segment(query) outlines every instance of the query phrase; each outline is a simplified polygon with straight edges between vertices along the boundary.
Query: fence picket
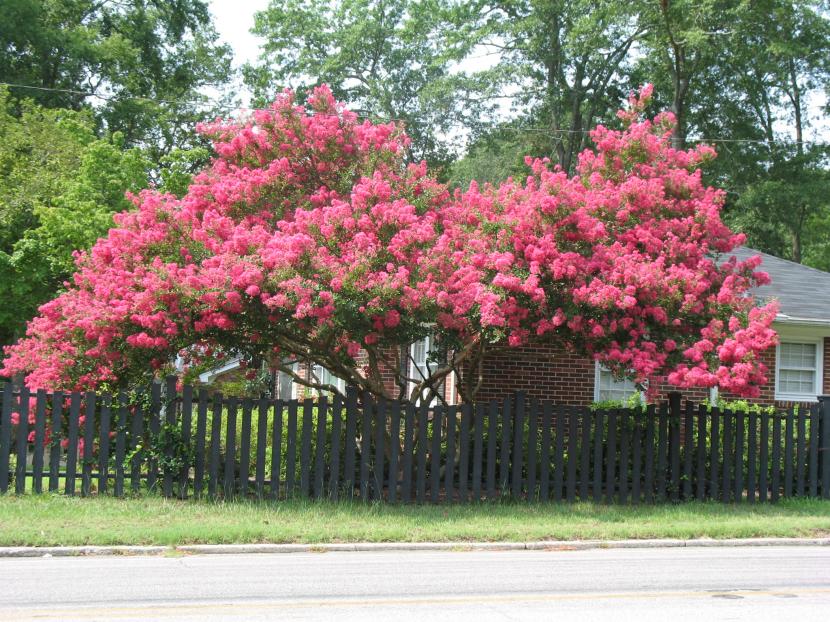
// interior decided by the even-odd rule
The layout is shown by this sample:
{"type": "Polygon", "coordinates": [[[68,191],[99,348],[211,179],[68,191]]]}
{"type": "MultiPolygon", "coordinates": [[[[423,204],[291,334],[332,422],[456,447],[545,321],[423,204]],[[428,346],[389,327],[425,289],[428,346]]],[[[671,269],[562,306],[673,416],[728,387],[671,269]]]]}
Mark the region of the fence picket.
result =
{"type": "MultiPolygon", "coordinates": [[[[193,399],[193,387],[189,385],[185,385],[182,392],[181,413],[181,433],[182,443],[185,448],[191,448],[192,444],[192,421],[193,399]]],[[[187,461],[183,461],[180,469],[178,478],[179,498],[186,499],[188,495],[189,477],[191,464],[187,461]]]]}
{"type": "Polygon", "coordinates": [[[618,496],[619,502],[624,504],[628,502],[629,484],[629,447],[630,443],[629,420],[631,413],[630,409],[624,409],[619,413],[620,425],[620,449],[619,472],[619,491],[618,496]]]}
{"type": "MultiPolygon", "coordinates": [[[[165,385],[164,400],[163,408],[165,415],[165,426],[171,431],[175,425],[177,420],[178,401],[177,388],[177,378],[171,375],[167,377],[165,385]]],[[[175,473],[170,467],[174,456],[174,447],[165,433],[166,444],[164,451],[167,463],[162,474],[163,478],[163,496],[170,498],[173,494],[173,485],[175,473]]]]}
{"type": "Polygon", "coordinates": [[[747,494],[747,499],[749,503],[754,503],[756,498],[756,480],[757,458],[757,431],[758,415],[752,412],[749,416],[748,438],[747,442],[748,448],[747,477],[747,484],[746,488],[747,494]]]}
{"type": "Polygon", "coordinates": [[[540,481],[540,498],[543,502],[547,502],[550,497],[550,459],[551,431],[553,406],[551,402],[547,401],[543,403],[542,426],[541,466],[540,481]]]}
{"type": "Polygon", "coordinates": [[[455,464],[456,448],[455,441],[457,422],[457,406],[451,405],[446,408],[446,460],[444,478],[446,501],[450,503],[454,501],[454,486],[455,464]]]}
{"type": "Polygon", "coordinates": [[[409,504],[412,500],[412,478],[413,454],[415,439],[415,407],[412,403],[405,406],[404,439],[402,469],[401,501],[409,504]]]}
{"type": "Polygon", "coordinates": [[[270,409],[269,401],[267,397],[261,396],[257,405],[257,432],[256,455],[255,482],[255,491],[258,499],[263,499],[265,496],[265,467],[268,430],[268,416],[270,409]]]}
{"type": "Polygon", "coordinates": [[[375,432],[375,450],[373,476],[372,495],[373,499],[380,500],[383,498],[384,483],[385,479],[384,472],[384,464],[385,460],[384,451],[384,439],[386,431],[386,399],[380,398],[375,406],[373,420],[375,432]]]}
{"type": "Polygon", "coordinates": [[[396,503],[397,497],[399,482],[399,458],[401,446],[401,436],[400,432],[401,416],[401,403],[396,401],[391,404],[390,413],[390,437],[389,458],[388,489],[387,498],[390,503],[396,503]]]}
{"type": "Polygon", "coordinates": [[[590,464],[591,454],[590,450],[591,424],[592,419],[590,411],[583,411],[581,418],[581,435],[579,489],[579,497],[581,501],[586,501],[589,499],[590,477],[590,464]]]}
{"type": "MultiPolygon", "coordinates": [[[[28,388],[24,387],[20,391],[18,406],[18,413],[19,415],[17,427],[16,450],[15,488],[16,494],[22,494],[25,492],[28,448],[28,429],[29,423],[30,393],[28,388]]],[[[86,474],[86,467],[83,472],[86,474]]]]}
{"type": "MultiPolygon", "coordinates": [[[[126,392],[122,391],[118,393],[117,402],[117,416],[115,450],[115,476],[114,493],[116,497],[122,497],[124,492],[125,466],[125,456],[127,443],[128,413],[128,398],[126,392]]],[[[58,402],[57,393],[53,399],[53,418],[55,415],[55,407],[58,402]]],[[[55,488],[57,488],[57,466],[54,471],[55,475],[55,488]]],[[[50,491],[51,489],[51,473],[50,471],[50,491]]],[[[59,402],[62,404],[62,397],[59,402]]]]}
{"type": "Polygon", "coordinates": [[[347,389],[346,406],[346,426],[345,449],[345,461],[343,477],[344,491],[348,491],[348,497],[350,498],[354,496],[355,476],[355,464],[357,417],[357,390],[351,387],[347,389]]]}
{"type": "Polygon", "coordinates": [[[417,443],[416,482],[416,503],[421,504],[425,503],[426,485],[426,459],[428,440],[428,407],[426,403],[422,403],[418,411],[418,420],[417,424],[418,434],[417,443]]]}
{"type": "Polygon", "coordinates": [[[722,482],[721,488],[722,490],[722,502],[727,503],[731,500],[732,492],[731,483],[732,485],[732,468],[733,462],[732,458],[733,414],[731,410],[724,410],[723,415],[724,420],[723,431],[723,441],[722,445],[723,449],[722,482]]]}
{"type": "Polygon", "coordinates": [[[793,480],[794,442],[794,408],[790,407],[786,415],[785,431],[784,466],[784,497],[787,498],[791,497],[793,492],[793,480]]]}
{"type": "Polygon", "coordinates": [[[670,395],[668,423],[669,430],[670,482],[670,497],[672,501],[678,501],[680,494],[680,433],[681,415],[680,411],[681,407],[680,393],[672,392],[670,395]]]}
{"type": "Polygon", "coordinates": [[[632,491],[631,498],[634,505],[639,504],[641,499],[641,480],[642,458],[642,442],[644,430],[642,426],[641,417],[633,417],[632,454],[632,491]]]}
{"type": "Polygon", "coordinates": [[[830,405],[826,400],[822,402],[820,429],[819,450],[822,456],[821,473],[821,496],[825,499],[830,499],[830,405]]]}
{"type": "Polygon", "coordinates": [[[9,476],[11,437],[11,426],[12,394],[13,390],[11,382],[3,384],[2,409],[0,409],[0,493],[7,493],[9,484],[9,476]]]}
{"type": "Polygon", "coordinates": [[[70,405],[68,429],[68,439],[66,465],[65,494],[70,495],[75,495],[76,475],[76,471],[78,452],[79,419],[80,415],[81,395],[79,392],[72,392],[70,399],[70,405]]]}
{"type": "Polygon", "coordinates": [[[223,406],[223,395],[217,391],[214,395],[212,411],[210,456],[209,467],[208,493],[210,497],[216,497],[218,490],[218,483],[219,473],[221,433],[223,406]]]}
{"type": "Polygon", "coordinates": [[[706,473],[705,469],[706,449],[707,444],[706,440],[707,428],[705,415],[708,413],[704,405],[700,405],[697,410],[697,477],[696,496],[699,501],[703,501],[705,497],[706,487],[706,473]]]}
{"type": "Polygon", "coordinates": [[[474,431],[473,463],[472,478],[472,499],[477,502],[481,500],[482,484],[483,441],[486,418],[485,404],[475,404],[473,425],[474,431]]]}
{"type": "Polygon", "coordinates": [[[602,498],[602,488],[604,433],[604,415],[601,410],[597,410],[594,414],[592,418],[594,422],[594,450],[593,473],[593,481],[592,490],[594,503],[600,503],[602,498]]]}
{"type": "Polygon", "coordinates": [[[811,497],[818,497],[818,489],[819,431],[820,427],[819,423],[820,409],[819,404],[812,404],[810,408],[810,424],[809,447],[809,493],[811,497]]]}
{"type": "Polygon", "coordinates": [[[502,432],[501,437],[499,472],[499,494],[504,495],[509,491],[510,447],[511,431],[510,422],[513,413],[512,404],[512,399],[509,397],[505,397],[502,403],[502,409],[500,419],[502,432]]]}
{"type": "Polygon", "coordinates": [[[527,477],[527,499],[537,499],[537,484],[536,480],[537,468],[538,421],[540,415],[538,398],[533,397],[530,402],[529,411],[528,440],[527,477]]]}
{"type": "Polygon", "coordinates": [[[714,500],[718,499],[718,483],[721,475],[719,459],[720,437],[720,413],[718,407],[712,407],[711,412],[710,437],[710,499],[714,500]]]}
{"type": "Polygon", "coordinates": [[[316,431],[314,479],[314,490],[313,495],[315,499],[321,499],[323,495],[324,478],[325,472],[324,458],[326,439],[328,412],[328,399],[326,395],[321,395],[318,401],[317,408],[317,424],[316,431]]]}
{"type": "Polygon", "coordinates": [[[668,409],[668,404],[664,402],[660,407],[658,413],[658,444],[657,463],[656,484],[657,488],[656,495],[658,501],[663,501],[666,499],[667,491],[668,437],[669,414],[668,409]]]}
{"type": "Polygon", "coordinates": [[[93,463],[93,453],[95,433],[95,421],[96,395],[91,392],[86,392],[84,397],[85,409],[85,417],[83,430],[84,434],[84,445],[82,453],[82,488],[81,492],[82,496],[88,496],[91,490],[91,486],[93,463]]]}
{"type": "Polygon", "coordinates": [[[612,503],[616,492],[616,468],[617,464],[616,455],[617,450],[616,445],[617,423],[618,411],[613,410],[608,413],[608,440],[606,462],[606,490],[605,495],[607,503],[612,503]]]}
{"type": "Polygon", "coordinates": [[[569,502],[575,501],[577,456],[578,450],[577,446],[578,440],[578,422],[576,409],[572,409],[569,414],[568,423],[568,452],[567,469],[566,473],[567,479],[566,495],[569,502]]]}
{"type": "Polygon", "coordinates": [[[768,483],[769,463],[769,431],[770,415],[766,412],[762,412],[760,418],[760,440],[758,490],[758,496],[759,502],[767,502],[769,491],[768,483]]]}
{"type": "Polygon", "coordinates": [[[298,417],[298,404],[297,400],[289,400],[288,405],[286,436],[286,457],[285,494],[286,498],[290,498],[294,496],[296,492],[295,482],[296,468],[296,453],[298,417]]]}
{"type": "Polygon", "coordinates": [[[489,403],[488,420],[487,466],[487,483],[486,490],[488,499],[492,499],[496,497],[496,485],[495,481],[496,473],[496,446],[497,428],[498,406],[494,400],[489,403]]]}
{"type": "MultiPolygon", "coordinates": [[[[161,426],[161,386],[159,382],[153,382],[151,386],[151,391],[149,421],[149,425],[145,433],[145,439],[146,447],[151,447],[159,437],[161,426]]],[[[155,490],[158,476],[158,460],[150,453],[148,461],[147,486],[149,490],[155,490]]]]}
{"type": "Polygon", "coordinates": [[[229,397],[227,403],[227,411],[225,445],[224,476],[224,484],[223,491],[225,500],[233,497],[236,488],[235,484],[236,468],[236,438],[238,407],[238,399],[235,397],[229,397]]]}
{"type": "Polygon", "coordinates": [[[743,499],[743,476],[744,436],[745,415],[741,412],[736,412],[735,415],[736,420],[734,458],[734,465],[733,469],[734,477],[734,501],[739,504],[743,499]]]}
{"type": "Polygon", "coordinates": [[[511,466],[512,483],[511,490],[511,494],[514,499],[520,498],[522,490],[522,478],[524,431],[525,397],[523,393],[516,393],[514,414],[513,421],[513,452],[511,466]]]}
{"type": "Polygon", "coordinates": [[[336,500],[339,494],[340,478],[340,462],[341,458],[340,453],[341,444],[340,440],[341,436],[342,398],[341,394],[335,394],[333,399],[331,411],[332,424],[331,433],[330,473],[329,480],[329,496],[332,500],[336,500]]]}
{"type": "Polygon", "coordinates": [[[274,414],[272,422],[271,460],[270,471],[270,497],[275,500],[280,499],[282,474],[282,448],[283,426],[284,404],[283,400],[278,399],[273,401],[274,414]]]}
{"type": "Polygon", "coordinates": [[[430,483],[431,501],[436,504],[439,500],[440,490],[440,454],[443,420],[443,406],[437,406],[433,409],[432,424],[431,426],[432,430],[430,457],[430,483]]]}
{"type": "Polygon", "coordinates": [[[46,422],[47,393],[44,389],[38,389],[36,396],[35,421],[35,429],[33,449],[33,492],[37,494],[42,493],[43,483],[44,461],[46,422]]]}
{"type": "Polygon", "coordinates": [[[645,464],[644,499],[646,503],[652,503],[654,500],[654,473],[655,429],[656,417],[654,405],[648,405],[646,413],[646,429],[645,452],[645,464]]]}
{"type": "Polygon", "coordinates": [[[693,445],[694,421],[693,417],[694,413],[694,407],[692,403],[687,400],[686,404],[684,424],[683,485],[683,499],[688,500],[692,498],[693,480],[693,445]]]}
{"type": "Polygon", "coordinates": [[[564,441],[565,419],[566,413],[563,407],[558,405],[555,412],[555,434],[556,438],[555,442],[554,461],[554,501],[558,502],[562,500],[564,475],[563,471],[564,463],[564,441]]]}
{"type": "Polygon", "coordinates": [[[796,488],[795,492],[797,496],[804,497],[805,487],[806,447],[805,448],[806,427],[806,410],[802,404],[798,410],[797,421],[797,435],[795,472],[796,484],[796,488]]]}
{"type": "Polygon", "coordinates": [[[202,493],[204,480],[206,451],[207,421],[208,393],[206,389],[202,388],[199,392],[197,411],[196,436],[195,459],[193,493],[195,497],[200,497],[202,493]]]}
{"type": "Polygon", "coordinates": [[[771,501],[775,502],[779,499],[780,491],[781,463],[780,459],[781,443],[781,427],[782,419],[775,415],[772,420],[773,432],[773,446],[771,472],[771,501]]]}
{"type": "Polygon", "coordinates": [[[371,419],[373,410],[373,404],[370,396],[367,391],[363,398],[363,407],[361,415],[361,432],[360,455],[360,469],[359,473],[360,481],[360,497],[363,502],[369,501],[369,474],[371,443],[371,419]]]}
{"type": "Polygon", "coordinates": [[[468,402],[461,405],[461,416],[459,464],[459,500],[463,503],[468,501],[469,497],[468,493],[469,485],[469,464],[470,426],[472,415],[471,405],[468,402]]]}
{"type": "Polygon", "coordinates": [[[310,397],[303,400],[303,411],[300,450],[300,495],[305,498],[309,497],[310,485],[311,453],[311,443],[313,423],[313,414],[314,402],[310,397]]]}
{"type": "Polygon", "coordinates": [[[110,431],[111,403],[111,395],[105,394],[101,398],[100,415],[100,425],[98,471],[98,494],[104,494],[107,492],[109,476],[110,431]]]}
{"type": "Polygon", "coordinates": [[[239,493],[243,498],[247,496],[248,490],[250,467],[251,434],[252,430],[252,402],[250,398],[244,398],[242,405],[242,427],[240,443],[240,454],[239,477],[238,487],[239,493]]]}

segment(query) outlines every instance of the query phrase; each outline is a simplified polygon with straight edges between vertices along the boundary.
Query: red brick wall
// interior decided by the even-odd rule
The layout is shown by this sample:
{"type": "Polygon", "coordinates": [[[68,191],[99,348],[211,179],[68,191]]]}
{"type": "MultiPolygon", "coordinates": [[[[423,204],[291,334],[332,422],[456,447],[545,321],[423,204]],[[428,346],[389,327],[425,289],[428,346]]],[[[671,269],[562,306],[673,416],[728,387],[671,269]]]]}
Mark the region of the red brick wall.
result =
{"type": "MultiPolygon", "coordinates": [[[[535,346],[500,352],[486,357],[484,365],[484,382],[477,396],[479,400],[501,399],[516,390],[524,391],[530,396],[552,400],[558,403],[573,405],[587,405],[594,401],[595,365],[590,358],[569,353],[560,346],[535,346]]],[[[763,353],[763,362],[767,365],[769,381],[762,389],[760,397],[750,401],[762,404],[774,404],[775,349],[771,348],[763,353]]],[[[664,382],[658,382],[658,400],[666,399],[668,392],[678,391],[687,399],[698,401],[709,398],[709,390],[704,388],[690,389],[681,389],[664,382]]],[[[825,338],[824,357],[824,391],[830,394],[830,338],[825,338]]],[[[721,394],[726,399],[737,399],[733,395],[721,394]]]]}
{"type": "MultiPolygon", "coordinates": [[[[590,358],[570,353],[560,346],[534,346],[507,350],[487,356],[483,364],[484,381],[477,395],[477,400],[501,399],[517,390],[523,391],[530,396],[570,405],[587,405],[594,401],[595,364],[590,358]]],[[[761,389],[761,396],[749,401],[760,404],[786,406],[790,403],[775,402],[775,347],[763,352],[762,359],[768,369],[769,382],[761,389]]],[[[664,382],[659,382],[658,399],[663,400],[670,391],[680,391],[685,399],[700,401],[709,397],[709,389],[680,389],[664,382]]],[[[824,342],[823,392],[830,395],[830,336],[824,342]]],[[[392,371],[382,367],[381,372],[384,384],[391,395],[398,395],[392,371]]],[[[445,391],[448,401],[453,399],[451,383],[447,383],[445,391]]],[[[721,392],[723,399],[737,399],[736,396],[721,392]]],[[[399,355],[390,351],[389,357],[397,361],[399,355]]]]}

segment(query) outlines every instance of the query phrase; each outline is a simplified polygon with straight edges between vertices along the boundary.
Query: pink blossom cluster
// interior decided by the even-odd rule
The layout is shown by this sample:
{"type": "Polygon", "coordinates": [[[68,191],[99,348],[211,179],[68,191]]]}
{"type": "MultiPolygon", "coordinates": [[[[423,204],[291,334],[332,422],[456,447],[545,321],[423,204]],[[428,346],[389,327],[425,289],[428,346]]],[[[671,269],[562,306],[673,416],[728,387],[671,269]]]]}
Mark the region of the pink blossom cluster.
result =
{"type": "Polygon", "coordinates": [[[428,325],[460,345],[476,342],[517,346],[556,339],[642,381],[663,374],[679,386],[718,386],[741,395],[753,395],[765,378],[759,353],[775,342],[773,306],[757,308],[747,290],[767,280],[756,259],[741,263],[719,259],[743,241],[720,221],[721,192],[703,185],[698,166],[715,154],[708,146],[683,151],[670,148],[671,115],[664,114],[651,121],[640,117],[648,92],[643,92],[622,115],[624,130],[599,127],[591,134],[597,148],[583,152],[573,177],[541,160],[528,160],[528,178],[451,194],[429,174],[425,164],[404,164],[408,139],[398,125],[363,122],[334,100],[328,87],[318,87],[301,107],[287,91],[270,107],[235,121],[218,121],[199,128],[213,140],[216,157],[181,199],[149,190],[134,198],[136,210],[118,215],[110,234],[77,258],[78,269],[65,293],[43,306],[21,342],[8,348],[2,374],[24,373],[29,388],[91,388],[104,383],[123,383],[150,368],[159,369],[183,352],[191,361],[216,350],[234,350],[256,356],[318,348],[358,372],[361,347],[406,345],[428,325]]]}

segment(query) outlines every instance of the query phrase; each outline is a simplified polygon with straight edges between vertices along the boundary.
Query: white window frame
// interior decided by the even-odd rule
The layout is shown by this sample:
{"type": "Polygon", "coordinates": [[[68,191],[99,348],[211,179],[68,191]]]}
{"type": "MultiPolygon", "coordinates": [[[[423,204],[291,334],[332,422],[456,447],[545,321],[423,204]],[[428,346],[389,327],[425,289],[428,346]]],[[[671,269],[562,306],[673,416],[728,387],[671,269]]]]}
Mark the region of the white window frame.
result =
{"type": "MultiPolygon", "coordinates": [[[[603,401],[600,397],[600,380],[602,372],[609,372],[608,368],[602,365],[599,361],[595,361],[594,393],[594,401],[597,402],[603,401]]],[[[637,395],[641,401],[645,400],[643,392],[635,388],[632,395],[637,395]]],[[[627,401],[628,398],[626,398],[623,402],[627,401]]]]}
{"type": "MultiPolygon", "coordinates": [[[[422,381],[422,372],[419,373],[418,366],[415,361],[415,348],[420,343],[425,342],[425,363],[426,369],[422,371],[430,372],[430,367],[429,358],[434,341],[434,335],[431,332],[424,337],[410,344],[409,349],[409,353],[410,359],[407,363],[408,374],[411,379],[408,386],[408,390],[412,391],[418,383],[422,381]]],[[[436,405],[438,401],[437,395],[430,401],[430,406],[436,405]]]]}
{"type": "Polygon", "coordinates": [[[340,393],[345,393],[345,380],[335,375],[321,365],[315,363],[312,366],[311,372],[317,379],[319,384],[330,384],[336,387],[340,393]],[[323,382],[322,373],[328,371],[328,372],[333,382],[323,382]]]}
{"type": "Polygon", "coordinates": [[[823,350],[824,342],[824,337],[808,336],[810,337],[790,336],[785,334],[780,336],[779,343],[776,347],[776,353],[774,387],[774,397],[776,401],[797,402],[817,402],[817,396],[823,392],[823,368],[824,354],[823,350]],[[783,343],[796,344],[807,344],[816,346],[815,365],[815,384],[813,394],[785,392],[779,390],[781,362],[781,347],[783,343]]]}

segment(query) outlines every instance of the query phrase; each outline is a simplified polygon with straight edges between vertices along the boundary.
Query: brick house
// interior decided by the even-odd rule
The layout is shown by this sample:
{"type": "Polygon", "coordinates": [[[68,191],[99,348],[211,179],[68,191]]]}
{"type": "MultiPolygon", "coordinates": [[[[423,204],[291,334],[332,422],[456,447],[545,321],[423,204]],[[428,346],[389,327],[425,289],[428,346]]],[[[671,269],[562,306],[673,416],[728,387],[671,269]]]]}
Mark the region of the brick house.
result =
{"type": "MultiPolygon", "coordinates": [[[[759,398],[753,401],[764,404],[780,404],[816,401],[817,394],[830,393],[830,273],[811,268],[741,246],[732,253],[740,260],[759,254],[764,258],[760,269],[770,274],[772,284],[755,289],[753,293],[760,301],[778,300],[781,309],[773,327],[779,334],[781,344],[765,353],[765,363],[769,370],[769,381],[759,398]]],[[[562,348],[550,346],[525,348],[520,352],[506,352],[490,358],[485,365],[485,381],[479,394],[482,399],[500,398],[519,388],[531,395],[567,404],[582,405],[609,399],[625,399],[636,391],[631,381],[618,382],[594,360],[565,352],[562,348]]],[[[716,391],[684,390],[684,397],[697,400],[716,397],[716,391]]],[[[660,385],[660,397],[675,389],[668,385],[660,385]]]]}
{"type": "MultiPolygon", "coordinates": [[[[732,253],[742,260],[759,253],[764,260],[760,269],[770,274],[772,284],[755,289],[753,293],[761,301],[778,299],[780,310],[774,326],[780,337],[780,345],[764,353],[770,379],[759,398],[753,401],[764,404],[780,404],[816,401],[817,394],[830,393],[830,273],[811,268],[741,246],[732,253]]],[[[625,400],[637,391],[632,382],[615,380],[609,372],[591,358],[566,352],[562,347],[539,345],[507,350],[487,357],[484,363],[484,381],[476,398],[482,400],[499,399],[520,390],[531,396],[571,405],[583,405],[606,400],[625,400]]],[[[417,365],[425,365],[431,341],[427,338],[412,345],[410,352],[417,365]]],[[[303,390],[285,377],[278,382],[282,397],[298,396],[303,390]]],[[[717,398],[716,390],[682,390],[684,397],[695,400],[717,398]]],[[[444,386],[445,396],[450,403],[458,401],[454,378],[449,378],[444,386]]],[[[331,384],[342,385],[342,381],[330,375],[325,369],[317,368],[315,374],[331,384]]],[[[668,392],[676,389],[666,384],[660,384],[659,394],[662,399],[668,392]]],[[[231,362],[222,372],[234,369],[231,362]]],[[[203,375],[206,381],[211,372],[203,375]]]]}

